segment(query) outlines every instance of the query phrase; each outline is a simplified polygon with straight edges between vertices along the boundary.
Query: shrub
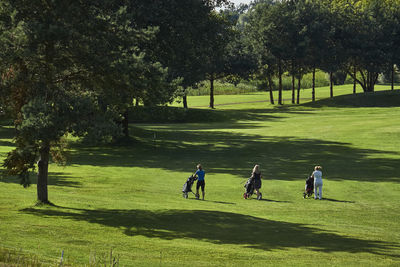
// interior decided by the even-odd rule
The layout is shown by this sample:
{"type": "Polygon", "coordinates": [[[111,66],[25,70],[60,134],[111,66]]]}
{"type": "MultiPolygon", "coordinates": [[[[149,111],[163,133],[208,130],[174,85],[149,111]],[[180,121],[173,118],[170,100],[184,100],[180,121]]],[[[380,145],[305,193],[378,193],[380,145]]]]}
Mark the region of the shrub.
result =
{"type": "MultiPolygon", "coordinates": [[[[255,92],[257,91],[257,87],[255,85],[245,81],[240,83],[236,86],[232,84],[225,82],[222,80],[220,81],[215,81],[214,86],[214,94],[217,95],[228,95],[243,94],[248,93],[255,92]]],[[[209,82],[205,81],[201,83],[200,83],[197,88],[194,88],[188,89],[188,94],[189,96],[193,96],[208,95],[210,92],[210,86],[209,82]]]]}

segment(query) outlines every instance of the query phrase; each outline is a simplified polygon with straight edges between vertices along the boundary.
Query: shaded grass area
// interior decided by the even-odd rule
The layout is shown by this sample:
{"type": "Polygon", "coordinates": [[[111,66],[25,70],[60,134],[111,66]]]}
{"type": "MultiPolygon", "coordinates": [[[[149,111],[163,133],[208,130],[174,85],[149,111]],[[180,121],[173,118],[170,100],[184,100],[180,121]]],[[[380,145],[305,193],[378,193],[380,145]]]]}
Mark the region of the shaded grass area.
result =
{"type": "Polygon", "coordinates": [[[306,106],[318,108],[323,107],[373,107],[400,107],[400,90],[394,90],[392,91],[380,91],[368,93],[361,93],[349,95],[344,95],[338,96],[332,99],[323,99],[318,101],[314,103],[308,103],[303,105],[306,106]]]}
{"type": "MultiPolygon", "coordinates": [[[[205,110],[211,118],[217,113],[226,119],[210,122],[199,120],[194,123],[133,123],[130,128],[132,137],[128,142],[106,146],[89,146],[72,140],[68,153],[68,165],[64,168],[51,163],[49,181],[49,198],[56,206],[32,206],[35,200],[35,178],[32,174],[33,187],[26,189],[21,188],[17,179],[10,177],[0,177],[0,247],[23,248],[30,255],[37,255],[41,262],[57,262],[61,251],[65,251],[66,264],[80,266],[87,263],[92,254],[108,256],[111,249],[119,254],[121,266],[252,266],[256,264],[264,266],[302,266],[314,264],[316,257],[323,266],[397,266],[400,260],[399,221],[400,192],[398,167],[400,162],[399,98],[397,92],[379,92],[356,103],[348,96],[298,106],[264,107],[265,103],[230,106],[220,110],[205,110]],[[206,169],[206,202],[182,198],[181,189],[185,180],[200,161],[206,169]],[[324,201],[302,198],[305,180],[315,164],[323,165],[324,185],[324,201]],[[260,163],[263,174],[263,201],[242,199],[243,184],[255,163],[260,163]]],[[[13,146],[11,129],[4,126],[0,128],[0,151],[2,158],[13,146]]],[[[198,109],[195,117],[201,117],[204,110],[198,109]]]]}
{"type": "MultiPolygon", "coordinates": [[[[305,104],[301,106],[286,106],[269,109],[244,109],[223,111],[230,121],[213,124],[191,124],[147,125],[130,128],[137,139],[133,146],[140,144],[140,151],[135,154],[130,154],[131,147],[114,147],[94,149],[82,147],[73,152],[75,160],[70,164],[89,164],[95,162],[97,166],[133,166],[149,168],[156,164],[161,168],[184,172],[193,162],[193,154],[200,161],[207,165],[211,173],[227,173],[244,177],[248,174],[248,166],[256,162],[271,162],[273,166],[268,166],[270,176],[279,179],[294,180],[308,175],[304,171],[304,166],[311,166],[318,163],[328,165],[325,170],[331,179],[346,180],[385,181],[393,181],[398,182],[400,178],[396,171],[400,163],[400,154],[398,150],[390,151],[382,150],[382,146],[378,145],[376,149],[365,149],[356,147],[350,142],[341,142],[309,137],[270,135],[268,127],[261,122],[273,123],[284,122],[288,116],[298,117],[302,120],[306,117],[310,117],[309,123],[311,128],[314,123],[312,119],[316,117],[313,109],[326,106],[338,108],[353,107],[393,107],[400,106],[400,91],[385,91],[368,94],[346,95],[305,104]],[[266,134],[253,134],[258,129],[265,129],[266,134]],[[370,170],[380,171],[378,175],[370,170]],[[234,157],[225,157],[229,154],[234,157]],[[91,162],[84,161],[89,158],[91,162]]],[[[351,124],[360,123],[358,118],[354,116],[354,121],[338,121],[336,127],[349,129],[349,131],[356,131],[351,124]],[[345,126],[339,123],[350,124],[345,126]]],[[[350,112],[344,111],[326,115],[325,120],[334,119],[341,116],[345,117],[350,112]]],[[[372,121],[366,132],[374,129],[374,122],[379,127],[377,123],[372,121]]],[[[368,115],[368,111],[361,111],[361,115],[366,112],[365,118],[374,117],[368,115]]],[[[301,128],[302,124],[294,125],[301,128]]],[[[277,133],[284,132],[278,129],[277,133]]],[[[390,122],[392,117],[388,116],[390,122]]]]}
{"type": "Polygon", "coordinates": [[[343,236],[339,234],[300,224],[270,220],[236,213],[204,210],[164,210],[159,211],[139,210],[94,210],[60,207],[56,209],[40,209],[28,208],[21,211],[43,217],[63,218],[103,225],[120,229],[128,236],[142,236],[170,240],[186,238],[196,239],[222,245],[231,244],[269,251],[274,250],[285,250],[289,248],[305,248],[326,253],[335,252],[343,252],[358,253],[363,252],[381,255],[400,257],[399,255],[392,255],[391,250],[400,248],[399,243],[379,241],[365,240],[343,236]]]}
{"type": "Polygon", "coordinates": [[[323,163],[327,166],[325,171],[332,180],[386,181],[400,182],[400,177],[397,171],[400,164],[400,153],[396,152],[371,149],[357,149],[347,143],[333,142],[315,139],[303,139],[295,137],[290,137],[247,135],[224,132],[212,131],[205,134],[201,132],[191,131],[185,127],[171,126],[171,128],[153,131],[141,131],[143,142],[133,155],[131,147],[87,148],[80,148],[71,153],[70,165],[78,164],[108,167],[130,167],[151,168],[155,166],[165,169],[182,172],[196,164],[196,160],[207,166],[209,172],[216,173],[225,173],[245,177],[249,174],[249,167],[256,162],[270,162],[268,168],[269,176],[281,180],[295,180],[308,175],[305,166],[312,166],[318,163],[323,163]],[[152,142],[151,137],[155,132],[158,139],[152,142]],[[379,172],[379,177],[375,172],[371,172],[371,168],[379,172]],[[395,158],[388,158],[387,155],[393,155],[395,158]],[[225,155],[235,155],[229,158],[225,155]],[[376,156],[371,158],[371,153],[376,156]],[[191,143],[191,139],[196,141],[191,143]],[[316,159],[314,155],[319,155],[316,159]]]}
{"type": "MultiPolygon", "coordinates": [[[[242,120],[263,120],[268,119],[266,113],[270,113],[268,117],[273,118],[273,113],[279,112],[286,112],[291,113],[295,112],[294,106],[290,104],[291,100],[290,92],[285,91],[283,96],[285,105],[273,105],[269,104],[269,96],[265,93],[256,93],[244,95],[228,96],[221,96],[220,102],[216,104],[217,109],[208,109],[208,97],[191,97],[189,100],[190,104],[189,109],[185,109],[178,105],[168,106],[146,107],[141,106],[132,108],[130,111],[129,117],[132,123],[161,123],[226,122],[226,121],[235,122],[242,120]],[[264,114],[261,117],[260,113],[264,114]]],[[[328,88],[316,88],[320,91],[321,95],[315,102],[311,102],[311,89],[303,90],[302,107],[318,108],[325,107],[345,107],[349,108],[354,107],[398,107],[400,102],[400,90],[387,90],[388,86],[378,86],[376,92],[368,93],[364,93],[350,94],[350,87],[347,85],[336,88],[337,94],[334,98],[330,98],[326,93],[328,88]]]]}

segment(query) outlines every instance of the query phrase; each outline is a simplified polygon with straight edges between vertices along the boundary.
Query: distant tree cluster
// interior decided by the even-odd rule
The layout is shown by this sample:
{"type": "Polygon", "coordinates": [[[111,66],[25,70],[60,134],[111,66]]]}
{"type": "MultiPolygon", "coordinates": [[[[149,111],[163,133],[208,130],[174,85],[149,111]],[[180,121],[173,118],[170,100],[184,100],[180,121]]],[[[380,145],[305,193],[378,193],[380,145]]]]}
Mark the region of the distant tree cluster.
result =
{"type": "MultiPolygon", "coordinates": [[[[330,73],[331,87],[331,96],[333,96],[332,86],[335,81],[347,74],[367,92],[373,91],[379,74],[385,72],[391,72],[391,80],[393,89],[394,67],[400,63],[400,1],[396,0],[286,0],[279,1],[268,0],[254,1],[246,15],[246,22],[244,32],[248,37],[247,43],[258,57],[259,66],[258,72],[269,80],[271,76],[278,76],[280,81],[283,73],[288,71],[292,76],[292,103],[299,103],[300,86],[301,76],[312,71],[314,75],[317,68],[330,73]],[[299,80],[296,87],[295,79],[299,80]],[[297,86],[297,101],[295,92],[297,86]]],[[[279,93],[278,103],[282,105],[282,94],[279,93]]],[[[315,89],[313,85],[313,100],[315,100],[315,89]]],[[[282,87],[281,82],[278,87],[281,93],[282,87]]]]}
{"type": "MultiPolygon", "coordinates": [[[[124,136],[128,137],[129,109],[134,105],[156,106],[163,105],[180,97],[184,107],[188,107],[186,95],[188,88],[195,88],[199,82],[210,81],[210,108],[214,108],[214,81],[223,78],[235,84],[244,79],[262,79],[270,91],[270,100],[274,101],[272,91],[276,86],[279,92],[278,103],[282,104],[282,74],[289,73],[292,77],[292,103],[299,103],[301,80],[303,75],[320,69],[330,74],[332,96],[333,82],[348,74],[367,92],[372,91],[380,73],[390,74],[393,83],[395,65],[400,64],[400,0],[257,0],[248,5],[233,6],[228,0],[99,0],[95,1],[29,0],[2,0],[0,4],[0,108],[14,121],[16,149],[9,152],[3,164],[9,174],[20,176],[22,185],[29,186],[29,172],[38,167],[37,197],[39,202],[48,204],[47,181],[49,160],[63,162],[64,139],[68,134],[94,141],[110,142],[124,136]],[[278,76],[278,86],[272,81],[278,76]]],[[[315,86],[313,86],[313,101],[315,98],[315,86]]]]}

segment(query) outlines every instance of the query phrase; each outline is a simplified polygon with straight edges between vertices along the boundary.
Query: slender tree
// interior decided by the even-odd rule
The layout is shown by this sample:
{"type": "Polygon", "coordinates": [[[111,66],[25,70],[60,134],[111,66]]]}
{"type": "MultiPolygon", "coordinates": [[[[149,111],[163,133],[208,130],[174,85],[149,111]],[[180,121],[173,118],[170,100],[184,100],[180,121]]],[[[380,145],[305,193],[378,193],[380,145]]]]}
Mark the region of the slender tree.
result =
{"type": "Polygon", "coordinates": [[[202,54],[206,55],[203,59],[205,63],[206,78],[210,84],[210,100],[209,107],[214,109],[214,82],[219,79],[223,78],[235,73],[235,71],[241,71],[236,61],[238,56],[231,52],[236,51],[234,46],[229,47],[234,42],[235,34],[230,21],[222,14],[220,14],[215,12],[210,14],[210,18],[208,26],[207,42],[207,46],[204,47],[205,52],[202,54]]]}
{"type": "MultiPolygon", "coordinates": [[[[168,70],[168,76],[170,81],[180,79],[180,84],[183,89],[176,93],[183,98],[183,107],[188,108],[186,93],[188,88],[205,79],[207,65],[204,59],[207,55],[208,50],[206,48],[212,44],[209,39],[210,33],[209,27],[213,17],[214,10],[218,7],[229,5],[227,0],[172,0],[168,1],[150,0],[131,0],[129,6],[129,11],[132,15],[132,21],[141,28],[150,27],[156,27],[157,31],[153,40],[146,47],[142,47],[152,59],[152,61],[159,62],[168,70]]],[[[163,99],[169,99],[173,96],[174,90],[163,90],[167,95],[163,99]]],[[[157,100],[156,94],[153,101],[157,100]]]]}
{"type": "Polygon", "coordinates": [[[249,25],[248,30],[253,38],[254,47],[257,47],[257,52],[260,58],[260,67],[264,69],[266,65],[270,69],[268,73],[275,73],[278,77],[278,104],[283,104],[282,93],[282,76],[285,71],[286,64],[293,56],[293,52],[290,47],[293,31],[289,31],[294,28],[287,25],[292,25],[293,20],[291,14],[292,4],[288,3],[283,3],[272,1],[260,1],[249,10],[249,25]],[[267,62],[263,62],[263,58],[268,60],[267,62]]]}

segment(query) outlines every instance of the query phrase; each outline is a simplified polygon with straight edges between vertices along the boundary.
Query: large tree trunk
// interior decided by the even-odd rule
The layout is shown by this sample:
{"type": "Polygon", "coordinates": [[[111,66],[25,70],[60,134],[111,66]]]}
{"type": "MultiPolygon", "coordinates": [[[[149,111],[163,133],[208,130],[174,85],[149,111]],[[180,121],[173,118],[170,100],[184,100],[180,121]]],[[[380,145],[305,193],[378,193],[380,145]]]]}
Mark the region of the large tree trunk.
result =
{"type": "Polygon", "coordinates": [[[214,109],[214,80],[212,77],[210,80],[210,103],[209,107],[213,109],[214,109]]]}
{"type": "Polygon", "coordinates": [[[331,70],[329,74],[330,78],[330,98],[333,98],[333,73],[331,70]]]}
{"type": "Polygon", "coordinates": [[[312,76],[312,100],[314,103],[315,99],[315,79],[316,71],[315,67],[313,67],[312,76]]]}
{"type": "MultiPolygon", "coordinates": [[[[353,80],[353,94],[356,94],[356,84],[357,82],[355,78],[353,80]]],[[[357,73],[357,69],[355,65],[353,71],[354,78],[355,76],[356,78],[357,73]]]]}
{"type": "Polygon", "coordinates": [[[371,74],[371,83],[370,87],[372,92],[374,92],[374,88],[376,83],[377,83],[379,77],[379,73],[374,72],[372,73],[371,74]]]}
{"type": "Polygon", "coordinates": [[[188,107],[187,96],[187,92],[185,87],[184,89],[183,100],[183,106],[186,110],[188,107]]]}
{"type": "Polygon", "coordinates": [[[395,66],[396,65],[392,64],[391,77],[391,90],[394,90],[394,82],[395,70],[395,66]]]}
{"type": "Polygon", "coordinates": [[[279,78],[278,93],[278,104],[281,105],[283,104],[282,95],[282,88],[283,90],[282,85],[282,63],[280,59],[278,63],[278,67],[279,71],[278,69],[279,75],[278,73],[279,78]]]}
{"type": "Polygon", "coordinates": [[[374,88],[379,76],[379,73],[367,71],[359,70],[359,71],[361,78],[361,79],[356,77],[356,72],[353,73],[349,72],[350,76],[362,87],[364,93],[365,92],[374,92],[374,88]]]}
{"type": "Polygon", "coordinates": [[[374,92],[374,87],[377,81],[378,77],[378,73],[374,72],[367,71],[366,78],[366,80],[364,77],[365,85],[363,86],[364,92],[374,92]]]}
{"type": "Polygon", "coordinates": [[[294,61],[292,61],[292,104],[295,104],[295,68],[294,61]]]}
{"type": "Polygon", "coordinates": [[[128,115],[129,113],[127,108],[123,115],[122,126],[123,129],[122,130],[125,137],[129,137],[129,122],[128,115]]]}
{"type": "Polygon", "coordinates": [[[301,81],[301,74],[298,79],[297,95],[297,99],[296,103],[299,104],[300,104],[300,95],[301,81]]]}
{"type": "Polygon", "coordinates": [[[38,162],[37,193],[37,199],[39,203],[48,204],[50,203],[48,199],[48,191],[47,187],[48,183],[48,168],[49,162],[50,146],[47,142],[41,146],[41,147],[39,151],[40,155],[40,158],[38,162]]]}
{"type": "Polygon", "coordinates": [[[270,76],[269,75],[267,79],[268,81],[269,88],[270,98],[270,102],[273,106],[274,104],[273,89],[273,84],[272,80],[270,76]]]}

